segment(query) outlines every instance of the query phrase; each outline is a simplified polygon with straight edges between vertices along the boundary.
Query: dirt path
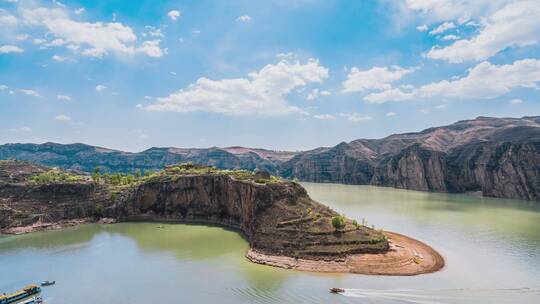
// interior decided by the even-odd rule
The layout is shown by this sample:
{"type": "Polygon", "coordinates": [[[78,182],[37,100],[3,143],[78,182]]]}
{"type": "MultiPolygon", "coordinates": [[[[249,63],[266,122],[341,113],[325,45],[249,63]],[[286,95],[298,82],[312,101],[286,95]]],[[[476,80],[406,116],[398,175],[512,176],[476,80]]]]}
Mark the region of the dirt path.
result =
{"type": "Polygon", "coordinates": [[[422,274],[438,271],[444,267],[444,260],[442,256],[431,247],[417,240],[397,233],[389,232],[385,232],[390,242],[390,250],[384,254],[365,254],[351,255],[340,260],[330,261],[321,261],[291,258],[292,257],[276,256],[266,255],[255,250],[249,250],[246,256],[250,261],[261,264],[284,268],[304,271],[325,272],[346,272],[373,275],[397,275],[406,276],[422,274]]]}

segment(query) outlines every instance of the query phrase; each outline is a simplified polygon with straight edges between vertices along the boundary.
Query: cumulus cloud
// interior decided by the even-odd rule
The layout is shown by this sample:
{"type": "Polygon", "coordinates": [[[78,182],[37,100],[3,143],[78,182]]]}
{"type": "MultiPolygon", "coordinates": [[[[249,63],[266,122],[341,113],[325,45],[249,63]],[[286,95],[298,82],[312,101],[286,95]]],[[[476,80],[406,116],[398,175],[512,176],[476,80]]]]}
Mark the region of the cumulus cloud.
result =
{"type": "Polygon", "coordinates": [[[391,83],[401,79],[404,76],[416,70],[416,68],[404,68],[397,66],[393,66],[389,67],[374,67],[368,70],[360,70],[354,66],[347,75],[347,79],[343,83],[343,88],[342,92],[360,92],[373,89],[376,90],[387,90],[391,88],[391,83]]]}
{"type": "Polygon", "coordinates": [[[37,91],[29,89],[18,89],[19,92],[24,94],[28,96],[36,97],[40,97],[40,95],[37,91]]]}
{"type": "Polygon", "coordinates": [[[100,84],[96,86],[95,89],[97,92],[101,92],[105,90],[106,89],[108,88],[104,85],[100,84]]]}
{"type": "Polygon", "coordinates": [[[432,59],[439,59],[454,63],[458,63],[466,61],[480,61],[488,58],[509,47],[521,47],[537,43],[540,38],[540,1],[520,1],[508,4],[485,19],[483,26],[477,35],[469,39],[456,40],[453,44],[445,47],[434,47],[428,52],[426,56],[432,59]]]}
{"type": "Polygon", "coordinates": [[[124,54],[129,54],[142,53],[152,57],[160,57],[164,53],[155,50],[156,46],[156,41],[144,41],[141,47],[136,47],[137,37],[130,27],[117,22],[108,23],[102,22],[81,22],[71,19],[64,9],[39,7],[32,9],[22,9],[21,14],[25,25],[45,27],[49,33],[56,37],[55,43],[49,46],[55,46],[64,45],[74,51],[80,51],[84,56],[101,57],[109,53],[124,54]],[[147,47],[149,42],[152,46],[152,48],[147,47]]]}
{"type": "Polygon", "coordinates": [[[335,119],[335,116],[330,114],[316,114],[318,115],[313,115],[313,118],[320,120],[331,120],[335,119]]]}
{"type": "Polygon", "coordinates": [[[429,29],[428,26],[429,25],[424,24],[423,25],[417,26],[416,29],[421,32],[425,32],[429,29]]]}
{"type": "Polygon", "coordinates": [[[71,117],[64,114],[60,114],[55,117],[55,120],[63,122],[71,122],[72,120],[72,118],[71,117]]]}
{"type": "Polygon", "coordinates": [[[247,78],[238,78],[215,80],[200,78],[194,83],[183,89],[164,97],[158,97],[154,103],[143,108],[150,111],[192,112],[197,111],[219,113],[230,115],[247,115],[280,116],[292,113],[303,113],[301,109],[288,103],[285,96],[295,89],[306,86],[311,83],[320,83],[328,77],[328,69],[320,65],[318,60],[311,59],[305,63],[281,61],[276,64],[268,64],[258,71],[249,73],[247,78]]]}
{"type": "Polygon", "coordinates": [[[373,119],[371,116],[364,116],[358,113],[340,113],[339,116],[344,118],[352,122],[358,122],[369,121],[373,119]]]}
{"type": "Polygon", "coordinates": [[[21,53],[25,51],[21,48],[17,46],[11,45],[2,45],[4,46],[0,46],[0,54],[17,53],[21,53]]]}
{"type": "MultiPolygon", "coordinates": [[[[17,25],[18,21],[16,17],[11,15],[0,15],[0,25],[5,26],[10,26],[17,25]]],[[[2,13],[1,9],[0,12],[1,13],[2,13]]]]}
{"type": "Polygon", "coordinates": [[[463,99],[492,99],[503,95],[516,88],[527,88],[538,89],[538,84],[540,81],[540,60],[534,59],[526,59],[516,61],[512,64],[500,65],[495,65],[489,62],[485,61],[468,70],[467,76],[450,80],[445,80],[421,86],[419,89],[409,87],[407,92],[399,88],[390,89],[379,93],[368,94],[364,99],[369,102],[378,103],[382,103],[390,101],[403,101],[417,98],[436,97],[447,97],[463,99]]]}
{"type": "Polygon", "coordinates": [[[178,10],[173,10],[169,11],[167,15],[168,15],[168,16],[171,20],[175,21],[181,16],[181,12],[178,10]]]}
{"type": "Polygon", "coordinates": [[[446,35],[442,37],[442,40],[447,41],[451,41],[460,39],[460,37],[456,35],[450,34],[451,35],[446,35]]]}
{"type": "Polygon", "coordinates": [[[519,99],[513,99],[509,102],[513,105],[515,105],[522,104],[523,102],[523,100],[519,99]]]}
{"type": "Polygon", "coordinates": [[[450,29],[452,29],[456,27],[454,23],[452,22],[444,22],[444,23],[435,28],[428,33],[431,35],[435,35],[440,34],[450,29]]]}
{"type": "Polygon", "coordinates": [[[470,18],[482,16],[487,13],[489,13],[503,6],[508,3],[514,2],[516,0],[405,0],[405,6],[412,10],[425,14],[428,18],[430,20],[434,22],[438,21],[459,20],[460,24],[468,21],[470,18]]]}
{"type": "Polygon", "coordinates": [[[72,97],[68,95],[58,95],[55,97],[59,100],[66,101],[71,101],[72,99],[72,97]]]}
{"type": "Polygon", "coordinates": [[[315,88],[307,95],[306,100],[311,101],[316,99],[320,97],[318,96],[329,96],[331,93],[329,91],[325,90],[320,90],[317,88],[315,88]]]}
{"type": "Polygon", "coordinates": [[[239,16],[236,20],[237,21],[244,22],[248,22],[252,20],[252,18],[248,15],[241,15],[243,16],[239,16]]]}
{"type": "Polygon", "coordinates": [[[388,117],[392,117],[398,115],[394,112],[387,112],[386,115],[388,117]]]}

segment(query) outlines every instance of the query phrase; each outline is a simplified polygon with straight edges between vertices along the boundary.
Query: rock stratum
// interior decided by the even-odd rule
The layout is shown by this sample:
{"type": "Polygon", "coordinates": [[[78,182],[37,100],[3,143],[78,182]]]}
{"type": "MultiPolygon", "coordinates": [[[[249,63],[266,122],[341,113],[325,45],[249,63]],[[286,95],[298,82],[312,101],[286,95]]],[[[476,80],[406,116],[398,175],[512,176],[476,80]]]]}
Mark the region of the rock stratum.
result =
{"type": "Polygon", "coordinates": [[[263,254],[315,261],[323,260],[334,261],[356,254],[379,254],[387,252],[391,246],[382,232],[363,226],[345,218],[337,231],[332,224],[333,217],[340,217],[336,212],[325,206],[312,200],[301,185],[274,177],[264,172],[252,172],[241,170],[223,170],[189,164],[173,165],[162,171],[145,176],[111,175],[83,175],[21,161],[0,161],[0,228],[3,233],[14,233],[53,228],[106,218],[110,221],[160,221],[206,223],[227,226],[241,231],[250,243],[252,249],[263,254]]]}
{"type": "Polygon", "coordinates": [[[52,143],[40,144],[8,144],[0,146],[0,159],[19,159],[62,168],[90,172],[96,167],[112,172],[132,172],[136,170],[158,170],[169,164],[189,161],[200,164],[215,166],[222,169],[261,169],[286,178],[297,178],[304,181],[375,185],[425,191],[460,193],[473,193],[485,196],[540,201],[540,116],[517,118],[499,118],[481,117],[471,120],[460,121],[447,126],[437,127],[414,133],[396,134],[380,139],[360,139],[348,143],[343,142],[333,147],[327,147],[301,152],[289,152],[237,147],[198,149],[154,148],[138,153],[130,153],[80,144],[63,145],[52,143]]]}

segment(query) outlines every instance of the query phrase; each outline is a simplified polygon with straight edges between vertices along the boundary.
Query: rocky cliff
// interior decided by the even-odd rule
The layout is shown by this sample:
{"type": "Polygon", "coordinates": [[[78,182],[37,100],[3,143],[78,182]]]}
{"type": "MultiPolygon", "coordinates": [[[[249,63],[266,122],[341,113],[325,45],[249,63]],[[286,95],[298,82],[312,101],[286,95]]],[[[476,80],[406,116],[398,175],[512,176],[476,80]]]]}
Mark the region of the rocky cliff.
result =
{"type": "Polygon", "coordinates": [[[108,217],[121,221],[138,221],[142,220],[184,222],[198,222],[225,225],[242,231],[249,241],[253,249],[268,254],[315,259],[333,259],[355,253],[375,253],[388,251],[389,245],[385,236],[380,232],[344,219],[343,226],[336,231],[330,222],[339,215],[327,207],[311,200],[303,187],[296,183],[280,179],[263,172],[256,173],[239,170],[224,171],[190,164],[170,166],[160,172],[134,179],[122,175],[89,177],[19,161],[0,161],[0,230],[10,232],[15,227],[44,222],[52,223],[65,220],[108,217]]]}
{"type": "Polygon", "coordinates": [[[280,165],[280,172],[282,176],[290,178],[296,177],[302,180],[320,182],[335,182],[357,184],[368,184],[426,191],[461,193],[472,192],[486,196],[530,200],[540,200],[540,117],[508,118],[496,118],[480,117],[473,120],[461,121],[448,126],[428,129],[417,133],[396,134],[382,139],[368,140],[362,139],[328,148],[320,148],[310,151],[302,152],[280,165]]]}
{"type": "Polygon", "coordinates": [[[451,125],[427,129],[420,132],[391,135],[381,139],[360,139],[348,143],[343,142],[333,147],[327,147],[301,152],[282,152],[238,147],[199,149],[153,148],[139,153],[130,153],[79,144],[63,145],[49,143],[41,145],[29,144],[8,144],[0,146],[0,159],[20,159],[63,168],[90,172],[96,167],[113,172],[132,172],[136,170],[158,170],[169,164],[189,161],[225,169],[241,168],[250,170],[261,169],[290,179],[295,178],[305,181],[380,185],[415,190],[460,193],[471,192],[486,196],[532,200],[540,200],[540,149],[540,117],[506,118],[479,117],[472,120],[459,121],[451,125]]]}

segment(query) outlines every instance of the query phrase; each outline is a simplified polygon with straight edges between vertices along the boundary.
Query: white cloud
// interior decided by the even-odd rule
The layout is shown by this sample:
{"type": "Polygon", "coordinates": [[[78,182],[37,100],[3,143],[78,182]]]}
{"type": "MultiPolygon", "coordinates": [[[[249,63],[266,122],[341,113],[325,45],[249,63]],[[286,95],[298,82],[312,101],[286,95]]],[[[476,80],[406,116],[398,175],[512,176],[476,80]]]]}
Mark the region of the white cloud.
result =
{"type": "Polygon", "coordinates": [[[466,22],[471,18],[476,17],[480,17],[488,13],[488,14],[508,3],[514,2],[516,0],[404,0],[405,4],[409,9],[423,13],[428,19],[434,22],[438,21],[459,20],[460,24],[466,22]]]}
{"type": "Polygon", "coordinates": [[[451,41],[460,39],[460,37],[452,34],[448,35],[444,35],[446,36],[442,37],[442,40],[447,41],[451,41]]]}
{"type": "Polygon", "coordinates": [[[55,118],[55,120],[65,122],[71,122],[72,120],[72,118],[71,117],[64,114],[60,114],[62,115],[57,115],[55,118]]]}
{"type": "Polygon", "coordinates": [[[519,99],[513,99],[509,102],[513,105],[515,105],[522,104],[523,102],[523,100],[519,99]]]}
{"type": "Polygon", "coordinates": [[[0,91],[7,90],[9,87],[5,85],[0,85],[0,91]]]}
{"type": "Polygon", "coordinates": [[[29,89],[18,89],[18,91],[26,95],[34,97],[40,97],[40,95],[37,91],[29,89]]]}
{"type": "Polygon", "coordinates": [[[355,67],[352,68],[347,76],[347,80],[343,81],[343,88],[342,92],[359,92],[372,89],[381,90],[386,90],[391,88],[390,83],[399,80],[404,76],[416,70],[416,68],[410,68],[408,69],[397,66],[393,66],[389,67],[374,67],[368,70],[360,70],[355,67]]]}
{"type": "Polygon", "coordinates": [[[409,100],[415,97],[416,93],[414,90],[410,92],[405,92],[401,89],[397,88],[391,88],[381,92],[373,93],[367,95],[363,98],[370,103],[384,103],[388,101],[400,101],[409,100]]]}
{"type": "Polygon", "coordinates": [[[167,15],[168,15],[168,16],[171,20],[175,21],[181,16],[181,12],[178,10],[173,10],[169,11],[167,15]]]}
{"type": "Polygon", "coordinates": [[[540,81],[540,60],[534,59],[526,59],[513,62],[515,63],[504,65],[495,65],[489,62],[485,61],[468,70],[467,76],[450,80],[446,80],[421,86],[419,89],[409,89],[409,92],[405,92],[400,89],[391,89],[378,93],[371,94],[365,97],[367,101],[375,103],[382,103],[390,101],[403,101],[417,98],[436,97],[445,97],[465,99],[491,99],[505,94],[516,88],[526,88],[539,89],[538,84],[540,81]]]}
{"type": "Polygon", "coordinates": [[[104,85],[100,84],[96,86],[95,89],[97,92],[101,92],[105,90],[106,89],[108,88],[104,85]]]}
{"type": "Polygon", "coordinates": [[[452,22],[445,22],[443,23],[429,32],[430,35],[435,35],[440,34],[450,29],[452,29],[456,27],[454,23],[452,22]]]}
{"type": "MultiPolygon", "coordinates": [[[[21,14],[25,23],[29,25],[45,27],[48,31],[57,38],[53,46],[66,44],[71,49],[75,51],[80,49],[81,53],[86,56],[100,57],[111,52],[119,54],[129,54],[142,53],[152,56],[160,53],[153,51],[147,52],[148,48],[147,41],[143,43],[143,50],[136,46],[137,37],[131,28],[120,23],[115,22],[111,23],[97,22],[93,23],[87,22],[79,22],[71,19],[65,10],[57,8],[51,9],[42,7],[34,9],[23,9],[21,14]]],[[[155,48],[155,40],[151,42],[155,48]]]]}
{"type": "Polygon", "coordinates": [[[339,116],[345,118],[349,121],[354,122],[358,122],[369,121],[373,119],[372,117],[368,116],[363,116],[358,113],[340,113],[339,116]]]}
{"type": "Polygon", "coordinates": [[[472,68],[468,72],[467,76],[451,81],[444,80],[440,82],[427,85],[421,87],[420,92],[423,96],[443,96],[463,98],[471,98],[488,99],[498,97],[511,91],[512,89],[520,87],[529,88],[538,88],[537,83],[540,82],[540,60],[533,59],[517,60],[513,64],[503,65],[495,65],[488,62],[483,62],[472,68]]]}
{"type": "Polygon", "coordinates": [[[236,20],[237,21],[244,22],[248,22],[252,20],[252,18],[248,15],[241,15],[243,16],[239,16],[236,20]]]}
{"type": "Polygon", "coordinates": [[[17,35],[15,38],[20,41],[23,41],[28,39],[29,38],[31,37],[27,34],[19,34],[21,35],[17,35]]]}
{"type": "Polygon", "coordinates": [[[53,55],[52,59],[59,62],[74,62],[77,61],[73,59],[68,57],[64,57],[59,55],[53,55]]]}
{"type": "Polygon", "coordinates": [[[387,113],[386,114],[387,117],[392,117],[398,115],[394,112],[389,112],[387,113]]]}
{"type": "Polygon", "coordinates": [[[10,131],[13,132],[27,133],[32,131],[32,128],[24,126],[24,127],[15,128],[11,128],[10,131]]]}
{"type": "Polygon", "coordinates": [[[520,2],[511,3],[489,16],[483,23],[483,28],[481,28],[478,34],[470,39],[464,39],[455,41],[452,45],[444,47],[434,47],[428,52],[426,56],[432,59],[439,59],[454,63],[458,63],[471,60],[478,61],[486,59],[509,47],[521,47],[537,43],[540,38],[540,1],[518,1],[520,2]]]}
{"type": "Polygon", "coordinates": [[[276,64],[268,64],[259,71],[250,73],[247,78],[240,78],[213,80],[206,78],[199,78],[196,82],[181,90],[164,97],[157,98],[155,103],[145,107],[146,110],[154,111],[191,112],[198,111],[220,113],[231,115],[247,115],[280,116],[292,113],[304,113],[301,109],[288,103],[285,97],[294,89],[306,86],[311,83],[320,83],[328,77],[328,69],[320,65],[318,61],[311,59],[306,63],[281,61],[276,64]]]}
{"type": "Polygon", "coordinates": [[[71,101],[72,99],[72,97],[68,95],[58,95],[55,97],[59,100],[66,101],[71,101]]]}
{"type": "Polygon", "coordinates": [[[197,35],[201,33],[201,31],[199,30],[192,30],[192,34],[197,35]]]}
{"type": "Polygon", "coordinates": [[[420,109],[419,112],[423,114],[429,114],[431,111],[428,109],[420,109]]]}
{"type": "MultiPolygon", "coordinates": [[[[18,21],[16,17],[11,15],[0,15],[0,25],[6,26],[10,26],[17,25],[18,21]]],[[[1,9],[0,11],[1,13],[1,9]]]]}
{"type": "Polygon", "coordinates": [[[160,48],[159,43],[160,45],[160,40],[149,40],[149,41],[142,42],[144,43],[137,49],[137,52],[143,53],[150,57],[158,58],[163,56],[163,55],[167,54],[167,49],[164,49],[160,48]]]}
{"type": "Polygon", "coordinates": [[[75,10],[74,12],[76,15],[80,15],[85,12],[85,8],[81,7],[81,8],[75,10]]]}
{"type": "Polygon", "coordinates": [[[417,26],[416,29],[421,32],[425,32],[429,29],[427,25],[426,24],[422,24],[424,25],[417,26]]]}
{"type": "Polygon", "coordinates": [[[0,54],[17,53],[21,53],[25,51],[21,48],[17,46],[11,45],[2,45],[4,46],[0,46],[0,54]]]}
{"type": "Polygon", "coordinates": [[[331,95],[331,92],[326,90],[321,90],[317,88],[313,89],[312,90],[308,95],[307,94],[306,100],[311,101],[316,99],[320,97],[318,96],[327,96],[331,95]]]}
{"type": "Polygon", "coordinates": [[[330,114],[320,114],[316,115],[313,115],[313,118],[320,120],[331,120],[335,119],[335,116],[330,114]]]}

